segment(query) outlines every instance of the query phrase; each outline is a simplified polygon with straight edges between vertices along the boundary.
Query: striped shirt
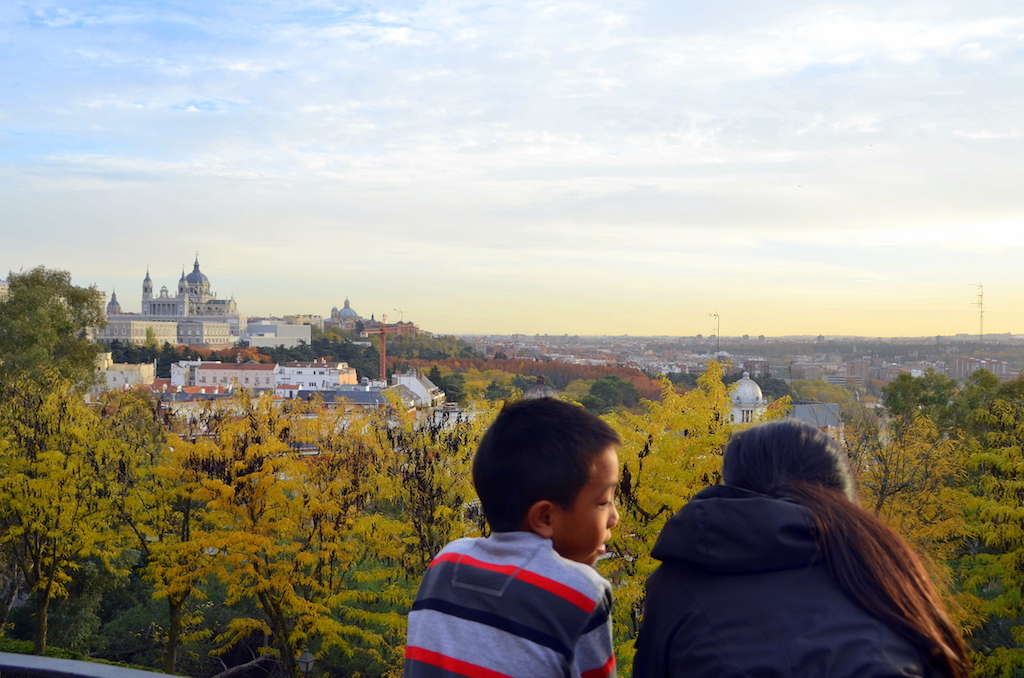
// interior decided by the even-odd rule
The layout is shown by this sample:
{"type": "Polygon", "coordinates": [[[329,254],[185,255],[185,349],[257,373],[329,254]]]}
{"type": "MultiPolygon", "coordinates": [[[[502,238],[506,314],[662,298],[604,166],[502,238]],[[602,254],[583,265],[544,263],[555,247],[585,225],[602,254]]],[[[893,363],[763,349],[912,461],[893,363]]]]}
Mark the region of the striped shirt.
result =
{"type": "Polygon", "coordinates": [[[483,539],[459,539],[446,546],[430,564],[408,618],[408,636],[404,667],[404,678],[615,678],[615,665],[611,629],[611,585],[591,567],[562,558],[553,550],[551,541],[530,532],[506,532],[483,539]]]}

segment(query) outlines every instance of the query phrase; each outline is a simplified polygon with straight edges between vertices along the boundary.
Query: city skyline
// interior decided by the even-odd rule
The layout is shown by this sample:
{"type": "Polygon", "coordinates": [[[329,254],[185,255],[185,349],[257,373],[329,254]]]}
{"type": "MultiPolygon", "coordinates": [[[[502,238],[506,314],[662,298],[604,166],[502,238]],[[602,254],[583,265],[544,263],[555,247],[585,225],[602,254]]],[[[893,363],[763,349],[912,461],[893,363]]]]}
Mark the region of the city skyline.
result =
{"type": "Polygon", "coordinates": [[[0,51],[11,75],[0,84],[1,271],[44,266],[69,270],[77,283],[116,291],[125,311],[136,310],[147,266],[156,286],[172,287],[196,254],[220,298],[236,297],[242,315],[327,314],[347,297],[360,315],[409,320],[441,334],[713,335],[718,312],[723,335],[947,336],[978,333],[977,283],[984,284],[985,333],[1024,333],[1024,204],[1021,124],[1024,9],[948,2],[734,3],[726,7],[631,1],[274,3],[111,3],[36,0],[0,8],[0,51]]]}

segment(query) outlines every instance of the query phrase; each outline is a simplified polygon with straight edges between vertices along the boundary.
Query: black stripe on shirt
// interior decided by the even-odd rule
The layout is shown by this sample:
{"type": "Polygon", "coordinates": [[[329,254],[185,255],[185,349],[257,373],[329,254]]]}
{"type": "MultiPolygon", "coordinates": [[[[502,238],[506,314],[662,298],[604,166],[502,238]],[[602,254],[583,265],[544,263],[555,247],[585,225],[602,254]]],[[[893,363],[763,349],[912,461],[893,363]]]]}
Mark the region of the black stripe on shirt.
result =
{"type": "Polygon", "coordinates": [[[598,604],[581,633],[583,635],[588,633],[605,624],[610,614],[612,605],[612,596],[610,591],[605,591],[602,601],[598,604]]]}
{"type": "Polygon", "coordinates": [[[567,662],[572,658],[572,651],[556,638],[552,636],[494,613],[462,606],[439,598],[432,597],[415,601],[411,610],[432,610],[458,618],[482,624],[511,634],[550,649],[562,655],[567,662]]]}

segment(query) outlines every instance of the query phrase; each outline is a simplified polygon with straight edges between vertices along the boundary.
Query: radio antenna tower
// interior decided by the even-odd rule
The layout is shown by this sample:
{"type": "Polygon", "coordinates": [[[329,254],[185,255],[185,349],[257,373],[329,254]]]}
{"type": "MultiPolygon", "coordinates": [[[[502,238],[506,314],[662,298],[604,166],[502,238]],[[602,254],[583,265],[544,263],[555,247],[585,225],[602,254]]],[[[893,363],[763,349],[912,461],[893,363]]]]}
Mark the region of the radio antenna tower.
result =
{"type": "Polygon", "coordinates": [[[980,283],[976,284],[970,284],[978,288],[977,297],[977,301],[971,304],[979,307],[979,351],[983,349],[984,327],[984,318],[983,295],[983,285],[980,283]]]}
{"type": "Polygon", "coordinates": [[[716,312],[707,314],[711,317],[716,318],[716,353],[721,351],[720,323],[720,317],[718,312],[716,312]]]}

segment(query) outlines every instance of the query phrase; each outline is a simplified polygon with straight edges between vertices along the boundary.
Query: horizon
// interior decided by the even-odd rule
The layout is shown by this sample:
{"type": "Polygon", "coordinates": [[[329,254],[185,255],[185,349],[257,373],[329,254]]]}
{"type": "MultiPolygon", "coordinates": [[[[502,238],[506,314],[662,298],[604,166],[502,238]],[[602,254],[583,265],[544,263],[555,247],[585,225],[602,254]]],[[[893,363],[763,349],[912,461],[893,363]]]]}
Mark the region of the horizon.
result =
{"type": "Polygon", "coordinates": [[[93,0],[32,0],[0,8],[1,49],[11,75],[0,87],[0,197],[5,254],[0,265],[14,271],[41,265],[70,271],[76,284],[117,292],[125,311],[135,310],[147,267],[157,288],[173,285],[196,254],[220,299],[234,296],[243,315],[327,314],[347,297],[360,315],[409,320],[437,334],[713,335],[718,313],[723,335],[944,336],[979,333],[978,283],[984,284],[984,334],[1024,333],[1024,221],[1022,99],[1024,7],[902,0],[894,3],[743,2],[726,7],[606,0],[554,3],[311,0],[297,3],[100,3],[93,0]]]}

